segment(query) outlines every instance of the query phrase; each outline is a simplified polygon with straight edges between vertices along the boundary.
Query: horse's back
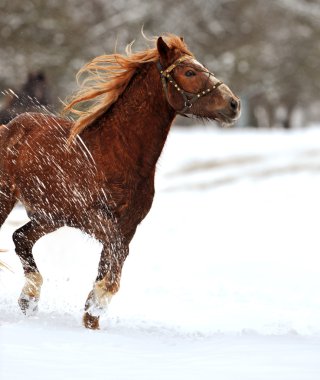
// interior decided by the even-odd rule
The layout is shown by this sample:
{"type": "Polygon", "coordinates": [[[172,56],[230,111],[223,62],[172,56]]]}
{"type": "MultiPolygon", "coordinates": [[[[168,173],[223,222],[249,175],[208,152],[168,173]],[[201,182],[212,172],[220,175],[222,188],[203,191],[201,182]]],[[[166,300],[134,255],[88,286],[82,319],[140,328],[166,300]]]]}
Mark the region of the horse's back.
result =
{"type": "Polygon", "coordinates": [[[49,130],[53,127],[59,126],[67,130],[72,123],[70,120],[50,114],[46,114],[37,112],[26,112],[17,116],[8,123],[7,126],[10,130],[13,127],[25,129],[30,131],[31,129],[36,130],[35,127],[37,127],[37,130],[49,130]]]}
{"type": "Polygon", "coordinates": [[[50,188],[55,187],[52,179],[55,177],[55,183],[63,181],[63,178],[59,177],[57,172],[62,171],[63,163],[67,161],[68,132],[71,122],[65,119],[49,115],[38,113],[23,113],[12,120],[6,125],[0,127],[0,173],[2,177],[9,178],[16,193],[18,198],[30,208],[32,203],[40,204],[45,197],[50,199],[50,188]]]}
{"type": "Polygon", "coordinates": [[[29,153],[29,155],[36,156],[39,148],[47,145],[56,137],[67,139],[69,126],[72,123],[67,120],[50,115],[38,113],[24,113],[17,116],[7,124],[0,127],[0,166],[4,171],[4,166],[8,170],[13,172],[17,170],[17,164],[23,162],[22,158],[29,153]]]}
{"type": "Polygon", "coordinates": [[[26,112],[17,116],[7,124],[0,127],[0,147],[7,150],[10,147],[15,146],[16,148],[24,143],[27,138],[43,137],[45,139],[48,134],[52,134],[53,130],[59,130],[60,136],[62,132],[67,137],[71,122],[65,119],[51,115],[39,113],[32,113],[26,112]]]}

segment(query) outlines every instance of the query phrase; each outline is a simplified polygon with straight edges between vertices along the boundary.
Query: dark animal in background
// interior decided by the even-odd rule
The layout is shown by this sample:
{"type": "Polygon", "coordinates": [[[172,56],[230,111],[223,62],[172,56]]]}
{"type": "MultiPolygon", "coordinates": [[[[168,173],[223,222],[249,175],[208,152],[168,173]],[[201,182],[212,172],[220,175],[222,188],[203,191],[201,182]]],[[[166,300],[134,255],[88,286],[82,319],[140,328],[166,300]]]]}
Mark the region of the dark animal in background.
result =
{"type": "MultiPolygon", "coordinates": [[[[84,326],[94,329],[99,328],[99,317],[119,288],[122,267],[129,251],[129,244],[135,233],[137,227],[150,210],[154,195],[154,181],[156,164],[166,140],[171,125],[178,112],[230,123],[240,115],[240,102],[231,90],[196,60],[181,38],[173,35],[155,39],[156,47],[135,53],[127,48],[127,55],[114,54],[97,57],[80,71],[89,74],[84,85],[65,109],[78,115],[77,121],[38,113],[25,113],[15,118],[8,124],[0,127],[0,226],[19,199],[25,206],[31,220],[13,234],[17,254],[22,262],[26,281],[19,299],[19,305],[25,313],[36,310],[39,299],[42,280],[32,254],[32,247],[39,238],[65,225],[77,228],[99,240],[103,246],[96,280],[85,304],[84,326]]],[[[76,266],[77,256],[75,251],[74,260],[76,266]]]]}
{"type": "Polygon", "coordinates": [[[5,124],[7,123],[16,116],[24,112],[39,111],[43,105],[45,107],[49,106],[50,97],[49,94],[48,82],[45,73],[40,70],[28,74],[27,80],[20,90],[15,92],[7,90],[3,91],[4,103],[0,110],[0,124],[5,124]]]}

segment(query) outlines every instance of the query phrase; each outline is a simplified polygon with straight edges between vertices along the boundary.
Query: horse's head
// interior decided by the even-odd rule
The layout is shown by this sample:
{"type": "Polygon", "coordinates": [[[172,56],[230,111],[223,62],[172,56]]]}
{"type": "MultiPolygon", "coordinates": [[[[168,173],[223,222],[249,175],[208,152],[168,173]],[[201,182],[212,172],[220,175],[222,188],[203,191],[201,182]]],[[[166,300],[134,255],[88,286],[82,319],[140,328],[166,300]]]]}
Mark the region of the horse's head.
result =
{"type": "Polygon", "coordinates": [[[170,48],[160,36],[157,42],[157,47],[160,58],[158,65],[165,93],[169,103],[177,113],[184,114],[192,114],[199,117],[207,118],[217,120],[221,122],[230,123],[236,120],[240,115],[240,100],[229,88],[229,87],[219,80],[191,55],[182,53],[178,48],[170,48]]]}

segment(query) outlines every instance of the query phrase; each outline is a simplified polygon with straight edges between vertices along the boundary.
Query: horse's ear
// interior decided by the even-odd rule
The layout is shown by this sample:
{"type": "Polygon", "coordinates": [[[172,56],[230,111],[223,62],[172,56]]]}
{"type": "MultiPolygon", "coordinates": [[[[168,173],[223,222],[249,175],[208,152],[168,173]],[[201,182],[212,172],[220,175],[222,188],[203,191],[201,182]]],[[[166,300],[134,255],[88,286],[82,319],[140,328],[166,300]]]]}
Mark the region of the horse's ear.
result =
{"type": "Polygon", "coordinates": [[[157,41],[157,47],[160,57],[164,59],[164,60],[168,60],[170,51],[170,49],[163,39],[162,37],[159,37],[157,41]]]}
{"type": "Polygon", "coordinates": [[[180,36],[180,39],[183,43],[184,41],[184,37],[180,36]]]}

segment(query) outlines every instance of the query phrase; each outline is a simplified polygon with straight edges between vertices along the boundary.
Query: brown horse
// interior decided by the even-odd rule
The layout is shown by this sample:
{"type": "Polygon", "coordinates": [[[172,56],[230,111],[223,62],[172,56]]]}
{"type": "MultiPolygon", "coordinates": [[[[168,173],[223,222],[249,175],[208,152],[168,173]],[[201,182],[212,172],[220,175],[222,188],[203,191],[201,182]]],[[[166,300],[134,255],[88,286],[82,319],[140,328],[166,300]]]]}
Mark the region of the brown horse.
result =
{"type": "Polygon", "coordinates": [[[96,58],[82,69],[88,76],[80,90],[65,109],[79,115],[77,121],[38,113],[28,113],[18,116],[8,124],[0,127],[0,227],[18,200],[25,205],[30,221],[13,233],[16,252],[22,262],[26,281],[19,299],[19,304],[23,312],[27,313],[37,310],[42,280],[32,254],[32,247],[39,238],[65,225],[75,227],[99,240],[103,246],[96,280],[85,304],[84,326],[94,329],[99,328],[99,317],[119,288],[121,270],[128,253],[128,246],[135,233],[137,226],[150,210],[154,195],[154,180],[156,164],[165,142],[171,125],[178,112],[230,123],[240,115],[240,102],[230,89],[198,62],[180,37],[169,35],[154,40],[157,46],[134,54],[129,47],[126,55],[114,54],[96,58]]]}

